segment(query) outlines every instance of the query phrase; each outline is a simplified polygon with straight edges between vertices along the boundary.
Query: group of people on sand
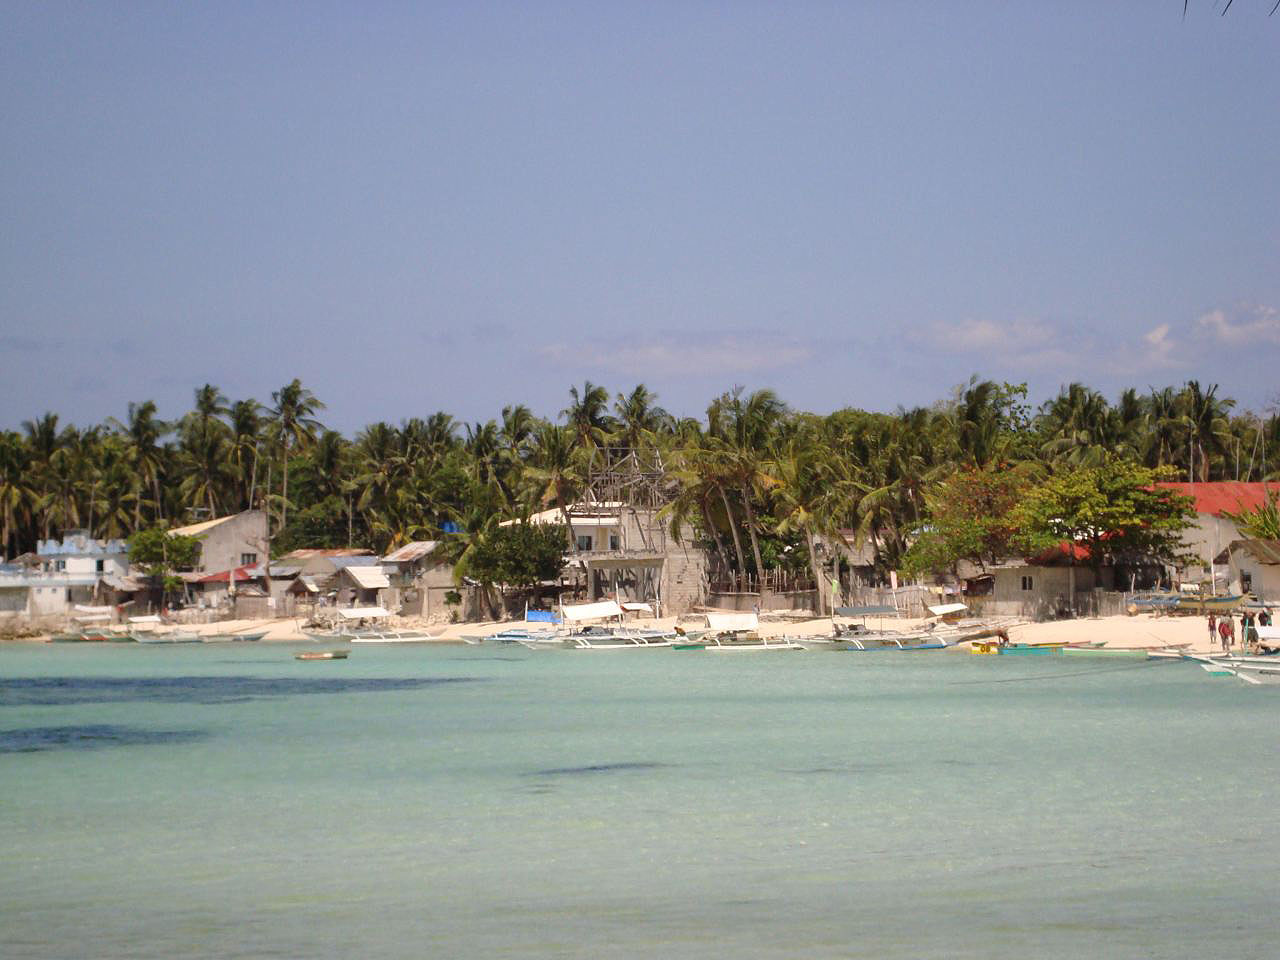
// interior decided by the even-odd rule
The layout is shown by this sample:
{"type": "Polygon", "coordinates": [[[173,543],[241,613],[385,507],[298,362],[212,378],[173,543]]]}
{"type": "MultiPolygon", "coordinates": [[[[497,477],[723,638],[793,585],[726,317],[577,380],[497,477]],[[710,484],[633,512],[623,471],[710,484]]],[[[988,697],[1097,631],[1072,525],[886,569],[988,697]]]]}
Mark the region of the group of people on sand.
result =
{"type": "MultiPolygon", "coordinates": [[[[1229,651],[1236,638],[1234,620],[1230,614],[1220,617],[1210,612],[1208,617],[1209,639],[1211,648],[1220,638],[1223,651],[1229,651]]],[[[1265,608],[1258,615],[1248,612],[1241,615],[1241,639],[1245,649],[1258,649],[1259,639],[1255,626],[1269,627],[1272,623],[1272,617],[1269,608],[1265,608]]]]}

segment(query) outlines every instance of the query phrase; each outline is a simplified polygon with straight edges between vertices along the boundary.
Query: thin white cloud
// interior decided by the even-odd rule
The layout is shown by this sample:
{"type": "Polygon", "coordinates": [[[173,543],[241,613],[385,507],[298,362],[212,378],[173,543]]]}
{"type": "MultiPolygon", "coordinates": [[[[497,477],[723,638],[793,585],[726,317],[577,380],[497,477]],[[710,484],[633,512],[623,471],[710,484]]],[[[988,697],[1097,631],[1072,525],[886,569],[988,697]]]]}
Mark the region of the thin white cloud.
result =
{"type": "Polygon", "coordinates": [[[1161,323],[1142,336],[1147,348],[1139,363],[1131,365],[1139,369],[1155,369],[1179,366],[1181,362],[1176,355],[1179,345],[1178,340],[1170,338],[1171,327],[1170,323],[1161,323]]]}
{"type": "Polygon", "coordinates": [[[1248,305],[1229,312],[1223,309],[1216,309],[1200,317],[1197,322],[1198,329],[1212,337],[1220,343],[1235,346],[1266,344],[1280,344],[1280,310],[1266,305],[1248,305]]]}
{"type": "Polygon", "coordinates": [[[813,359],[818,354],[814,346],[796,339],[782,338],[772,334],[732,333],[691,334],[673,331],[649,333],[647,342],[590,340],[573,343],[559,342],[538,347],[537,352],[545,358],[565,366],[585,367],[634,376],[661,376],[701,374],[709,376],[726,376],[774,370],[795,366],[813,359]]]}

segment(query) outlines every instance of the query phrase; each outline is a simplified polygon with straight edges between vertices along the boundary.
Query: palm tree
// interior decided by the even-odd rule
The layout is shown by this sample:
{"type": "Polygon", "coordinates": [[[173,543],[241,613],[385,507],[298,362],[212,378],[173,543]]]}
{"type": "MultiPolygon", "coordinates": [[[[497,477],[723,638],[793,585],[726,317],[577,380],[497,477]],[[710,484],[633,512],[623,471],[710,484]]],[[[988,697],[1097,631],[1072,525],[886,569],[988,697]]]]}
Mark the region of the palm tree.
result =
{"type": "Polygon", "coordinates": [[[583,481],[581,461],[581,448],[575,448],[570,427],[562,427],[552,424],[543,424],[536,433],[530,462],[526,472],[539,491],[539,498],[542,504],[554,503],[566,525],[570,551],[576,551],[577,543],[568,508],[577,499],[583,481]]]}
{"type": "Polygon", "coordinates": [[[662,431],[670,432],[672,419],[668,413],[656,404],[657,396],[646,388],[644,384],[638,384],[630,394],[617,394],[614,407],[619,423],[622,445],[629,448],[639,448],[647,437],[662,431]]]}
{"type": "Polygon", "coordinates": [[[816,543],[818,536],[839,537],[837,519],[843,505],[844,495],[843,485],[834,482],[836,473],[833,454],[817,437],[793,437],[771,462],[770,469],[776,481],[773,492],[779,515],[778,533],[799,532],[804,538],[815,583],[819,616],[826,612],[823,584],[824,578],[817,558],[816,543]]]}
{"type": "MultiPolygon", "coordinates": [[[[112,418],[108,422],[128,438],[133,469],[152,493],[157,520],[163,517],[163,500],[160,489],[160,479],[163,467],[163,450],[159,440],[171,430],[170,425],[156,417],[156,404],[150,400],[139,403],[129,403],[126,424],[112,418]]],[[[142,499],[140,495],[134,502],[134,514],[133,525],[136,530],[141,526],[142,499]]]]}
{"type": "Polygon", "coordinates": [[[29,455],[20,435],[6,430],[0,436],[0,554],[11,556],[17,552],[15,546],[18,525],[25,509],[29,510],[38,501],[37,491],[31,486],[28,468],[29,455]]]}
{"type": "Polygon", "coordinates": [[[579,446],[588,447],[604,445],[607,436],[613,425],[613,420],[607,413],[609,398],[608,392],[605,388],[586,381],[580,395],[576,387],[570,387],[572,403],[559,414],[566,417],[579,446]]]}
{"type": "Polygon", "coordinates": [[[1217,384],[1204,390],[1198,381],[1192,380],[1187,382],[1179,398],[1183,421],[1189,434],[1191,448],[1190,459],[1194,461],[1190,468],[1193,475],[1199,467],[1199,478],[1202,482],[1210,479],[1211,457],[1218,456],[1225,458],[1229,428],[1227,413],[1234,404],[1234,400],[1217,397],[1217,384]]]}
{"type": "Polygon", "coordinates": [[[180,478],[179,491],[187,507],[198,507],[208,510],[211,518],[218,515],[221,496],[231,477],[229,449],[231,441],[229,428],[220,420],[202,417],[197,413],[184,418],[180,430],[177,457],[177,467],[180,478]]]}
{"type": "Polygon", "coordinates": [[[294,378],[290,383],[272,393],[273,407],[269,413],[281,451],[282,483],[280,528],[287,526],[289,460],[295,448],[308,446],[314,439],[316,431],[323,425],[313,416],[317,411],[325,409],[325,405],[309,390],[302,386],[300,379],[294,378]]]}
{"type": "Polygon", "coordinates": [[[235,402],[228,411],[231,428],[231,456],[239,489],[238,496],[240,505],[246,509],[253,509],[255,504],[257,473],[263,426],[263,408],[256,400],[246,399],[235,402]]]}
{"type": "Polygon", "coordinates": [[[58,414],[47,413],[35,421],[23,421],[22,426],[26,434],[26,442],[30,455],[29,464],[36,496],[32,506],[38,511],[41,539],[49,539],[50,532],[52,497],[51,490],[54,456],[67,440],[68,431],[58,431],[58,414]]]}
{"type": "Polygon", "coordinates": [[[773,436],[786,411],[786,407],[772,390],[764,389],[743,397],[741,387],[715,400],[708,412],[708,424],[714,424],[729,473],[741,498],[757,576],[763,578],[764,571],[759,545],[753,498],[770,479],[762,467],[773,436]]]}
{"type": "Polygon", "coordinates": [[[1045,461],[1066,463],[1074,467],[1090,467],[1099,465],[1114,447],[1116,438],[1112,430],[1114,418],[1105,398],[1099,393],[1079,383],[1072,383],[1061,390],[1058,396],[1044,405],[1038,422],[1043,439],[1040,450],[1045,461]]]}

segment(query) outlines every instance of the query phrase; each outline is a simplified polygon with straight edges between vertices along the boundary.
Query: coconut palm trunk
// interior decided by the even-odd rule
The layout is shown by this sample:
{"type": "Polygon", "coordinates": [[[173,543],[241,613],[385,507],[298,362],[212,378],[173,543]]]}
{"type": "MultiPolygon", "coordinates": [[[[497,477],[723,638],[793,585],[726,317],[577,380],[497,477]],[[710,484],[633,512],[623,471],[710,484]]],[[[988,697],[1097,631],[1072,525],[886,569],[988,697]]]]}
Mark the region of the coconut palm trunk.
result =
{"type": "Polygon", "coordinates": [[[751,541],[753,557],[760,586],[760,592],[763,597],[765,592],[764,583],[764,572],[757,534],[754,511],[751,505],[748,487],[744,484],[741,488],[747,520],[747,530],[751,541]]]}
{"type": "Polygon", "coordinates": [[[746,571],[744,554],[740,536],[730,502],[723,486],[718,483],[715,486],[722,500],[730,527],[738,564],[738,572],[739,582],[745,575],[746,571]]]}

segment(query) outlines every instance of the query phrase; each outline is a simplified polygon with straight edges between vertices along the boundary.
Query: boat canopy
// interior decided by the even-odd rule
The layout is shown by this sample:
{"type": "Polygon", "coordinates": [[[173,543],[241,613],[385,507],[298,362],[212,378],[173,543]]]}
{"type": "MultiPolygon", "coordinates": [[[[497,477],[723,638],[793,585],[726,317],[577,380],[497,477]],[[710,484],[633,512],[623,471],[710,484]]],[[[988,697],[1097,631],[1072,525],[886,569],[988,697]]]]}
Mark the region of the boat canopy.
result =
{"type": "Polygon", "coordinates": [[[709,613],[705,614],[709,629],[717,631],[748,631],[758,629],[759,623],[758,614],[753,613],[709,613]]]}
{"type": "Polygon", "coordinates": [[[856,606],[838,607],[835,611],[836,615],[844,617],[856,617],[895,615],[899,613],[896,607],[889,605],[871,605],[869,606],[856,606]]]}
{"type": "Polygon", "coordinates": [[[653,608],[649,603],[641,602],[622,602],[620,605],[624,611],[633,612],[640,612],[653,613],[653,608]]]}
{"type": "Polygon", "coordinates": [[[386,618],[390,616],[390,612],[383,607],[375,606],[364,607],[338,608],[337,613],[342,619],[349,620],[386,618]]]}
{"type": "Polygon", "coordinates": [[[84,614],[72,616],[72,619],[80,623],[94,623],[110,621],[111,617],[110,614],[102,613],[100,614],[84,614]]]}
{"type": "Polygon", "coordinates": [[[91,614],[111,614],[115,608],[109,605],[95,606],[80,604],[75,604],[74,609],[80,613],[91,614]]]}
{"type": "Polygon", "coordinates": [[[967,606],[962,603],[952,603],[926,607],[933,616],[943,616],[963,612],[967,610],[967,606]]]}
{"type": "Polygon", "coordinates": [[[160,624],[162,621],[159,615],[147,615],[143,616],[135,616],[129,618],[129,622],[133,624],[160,624]]]}
{"type": "Polygon", "coordinates": [[[565,620],[580,621],[621,617],[622,609],[616,601],[610,600],[595,603],[572,605],[562,605],[562,611],[565,620]]]}

